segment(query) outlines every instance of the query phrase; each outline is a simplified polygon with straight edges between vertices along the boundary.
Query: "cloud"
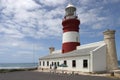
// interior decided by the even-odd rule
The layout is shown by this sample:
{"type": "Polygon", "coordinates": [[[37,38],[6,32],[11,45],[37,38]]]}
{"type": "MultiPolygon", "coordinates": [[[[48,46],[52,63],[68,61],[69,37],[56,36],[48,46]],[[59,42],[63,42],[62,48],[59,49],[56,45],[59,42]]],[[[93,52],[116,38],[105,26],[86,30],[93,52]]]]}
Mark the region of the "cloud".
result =
{"type": "Polygon", "coordinates": [[[25,10],[34,9],[39,7],[41,6],[37,4],[32,0],[27,0],[23,1],[19,0],[16,1],[12,0],[1,0],[1,4],[2,6],[7,8],[8,12],[9,11],[14,9],[15,11],[21,10],[25,10]],[[31,6],[31,4],[32,4],[32,5],[31,6]],[[8,10],[9,9],[11,10],[8,10]],[[17,9],[18,9],[19,10],[17,10],[17,9]]]}
{"type": "MultiPolygon", "coordinates": [[[[112,0],[111,1],[107,0],[98,1],[94,0],[90,1],[88,0],[85,0],[81,1],[81,4],[87,4],[87,6],[85,5],[80,5],[80,8],[77,9],[78,13],[79,16],[81,21],[81,25],[86,26],[85,27],[86,30],[86,28],[92,31],[93,30],[101,30],[106,29],[110,27],[112,27],[116,25],[116,26],[119,25],[115,23],[119,21],[117,17],[118,15],[119,17],[118,13],[113,14],[115,15],[112,14],[116,11],[113,10],[115,10],[120,6],[116,6],[117,1],[119,4],[119,0],[114,0],[116,1],[112,0]],[[111,3],[111,6],[107,5],[110,3],[111,3]],[[104,1],[106,1],[106,4],[104,4],[104,1]],[[94,6],[93,4],[94,2],[94,6]]],[[[83,26],[79,26],[81,27],[83,26]]]]}
{"type": "MultiPolygon", "coordinates": [[[[27,53],[29,51],[33,52],[33,48],[37,53],[37,51],[40,53],[39,51],[43,51],[46,49],[46,45],[48,45],[41,40],[48,40],[61,38],[62,32],[62,20],[65,14],[64,10],[66,6],[69,1],[65,0],[16,0],[18,1],[12,0],[0,0],[0,46],[0,52],[3,53],[19,53],[19,55],[24,52],[27,53]],[[38,41],[40,42],[35,42],[38,41]]],[[[77,13],[79,16],[81,23],[80,28],[80,32],[82,32],[82,35],[93,35],[88,37],[102,36],[100,35],[101,31],[111,26],[118,26],[119,24],[120,19],[118,18],[116,18],[120,15],[117,13],[113,15],[114,11],[112,9],[113,6],[116,11],[117,7],[115,5],[117,2],[118,4],[120,0],[110,0],[112,1],[106,0],[99,1],[97,0],[72,0],[72,2],[77,8],[77,13]],[[109,8],[108,4],[112,4],[111,5],[109,8]],[[99,34],[95,34],[95,30],[97,33],[99,34]]]]}
{"type": "Polygon", "coordinates": [[[103,1],[105,0],[100,1],[94,0],[91,1],[87,0],[80,0],[78,1],[79,3],[77,5],[78,9],[77,7],[77,13],[80,19],[81,23],[80,28],[80,33],[81,31],[80,35],[84,35],[88,36],[89,34],[89,37],[98,37],[102,36],[102,32],[106,29],[113,29],[117,28],[113,26],[120,26],[116,23],[119,23],[119,12],[115,13],[114,12],[118,9],[116,8],[119,7],[120,7],[120,6],[118,6],[117,5],[119,2],[119,0],[117,0],[113,1],[115,0],[108,1],[110,0],[106,0],[106,2],[103,1]],[[114,14],[113,16],[113,12],[114,14]]]}
{"type": "Polygon", "coordinates": [[[27,40],[21,39],[22,40],[16,39],[12,39],[5,37],[1,40],[0,39],[1,44],[0,42],[0,47],[8,48],[9,50],[12,49],[25,50],[33,50],[38,51],[39,50],[43,50],[44,48],[43,44],[39,43],[35,42],[37,43],[33,42],[31,42],[27,40]]]}
{"type": "Polygon", "coordinates": [[[96,1],[94,0],[90,0],[92,1],[88,0],[79,0],[79,3],[82,5],[88,5],[94,2],[96,1]]]}
{"type": "MultiPolygon", "coordinates": [[[[62,1],[56,0],[27,0],[23,1],[19,0],[15,2],[13,1],[15,0],[1,0],[1,13],[0,17],[2,18],[2,22],[1,20],[0,23],[1,28],[0,33],[2,33],[1,37],[5,36],[11,38],[17,38],[22,39],[28,37],[34,38],[37,39],[48,38],[61,37],[62,29],[62,24],[61,26],[62,19],[64,16],[64,12],[65,4],[69,1],[63,0],[62,1]]],[[[100,30],[105,28],[105,27],[110,25],[112,21],[109,19],[113,18],[109,15],[107,16],[105,16],[110,13],[106,11],[105,7],[102,7],[105,5],[108,3],[113,2],[115,3],[119,1],[117,0],[112,1],[104,0],[100,1],[92,0],[93,1],[85,0],[79,0],[76,6],[77,8],[77,14],[78,14],[81,21],[81,25],[88,27],[87,28],[87,29],[96,30],[100,30]],[[101,15],[102,11],[105,15],[101,15]],[[97,5],[92,5],[93,3],[97,5]],[[102,6],[100,5],[104,5],[102,6]],[[105,22],[107,23],[104,23],[105,22]]],[[[74,5],[76,2],[76,1],[72,1],[74,5]]],[[[82,29],[84,29],[83,27],[82,29]]]]}
{"type": "Polygon", "coordinates": [[[65,0],[56,2],[50,2],[49,0],[50,5],[42,3],[43,4],[39,4],[34,0],[27,0],[23,1],[19,0],[18,1],[10,0],[0,0],[0,19],[1,17],[0,24],[0,45],[0,53],[3,55],[0,57],[7,55],[11,56],[12,58],[16,58],[14,57],[17,56],[20,58],[22,57],[21,54],[22,56],[24,51],[25,52],[24,54],[30,53],[34,53],[35,52],[37,54],[41,52],[44,52],[44,50],[46,47],[47,46],[43,45],[45,43],[39,42],[34,42],[41,39],[58,37],[61,36],[61,23],[63,15],[64,9],[62,5],[65,5],[63,4],[65,0]],[[54,7],[50,9],[49,8],[45,8],[45,6],[51,6],[49,5],[54,6],[54,7]],[[59,5],[60,5],[62,6],[58,6],[59,5]],[[16,55],[14,56],[11,55],[16,55]],[[55,7],[56,6],[58,7],[55,7]]]}
{"type": "Polygon", "coordinates": [[[65,4],[66,0],[35,0],[40,3],[44,6],[53,6],[53,7],[65,4]]]}
{"type": "MultiPolygon", "coordinates": [[[[2,18],[2,20],[0,22],[1,29],[0,32],[3,36],[0,37],[7,36],[10,38],[17,38],[22,39],[28,37],[34,38],[37,39],[47,38],[56,37],[61,37],[62,29],[61,30],[62,24],[61,26],[62,19],[64,15],[64,8],[68,1],[64,0],[61,1],[57,0],[27,0],[23,1],[19,0],[15,2],[14,0],[1,0],[1,4],[0,2],[1,7],[0,9],[1,11],[0,18],[2,18]]],[[[105,28],[105,27],[110,25],[112,21],[108,20],[113,17],[109,16],[111,15],[106,15],[110,13],[106,11],[105,7],[102,7],[105,5],[109,3],[115,2],[113,4],[118,2],[120,0],[114,0],[110,1],[106,0],[99,1],[93,0],[92,1],[88,0],[78,0],[76,7],[78,7],[77,9],[77,13],[79,16],[81,21],[81,25],[85,25],[89,29],[96,30],[100,30],[105,28]],[[104,14],[101,16],[102,11],[104,14]],[[95,5],[92,4],[94,3],[95,5]],[[104,2],[105,4],[103,4],[104,2]],[[105,22],[107,23],[104,23],[105,22]]],[[[76,2],[76,1],[72,1],[74,5],[76,2]]]]}
{"type": "Polygon", "coordinates": [[[120,2],[120,0],[103,0],[103,3],[106,4],[112,3],[116,3],[120,2]]]}
{"type": "Polygon", "coordinates": [[[104,26],[101,25],[104,25],[100,23],[103,23],[107,18],[108,17],[99,16],[100,12],[102,9],[102,7],[98,7],[100,8],[93,8],[86,11],[84,10],[79,9],[78,13],[81,21],[81,24],[89,26],[92,26],[88,28],[96,29],[100,29],[104,26]]]}
{"type": "MultiPolygon", "coordinates": [[[[13,1],[15,0],[4,0],[1,2],[2,6],[2,7],[6,7],[1,10],[2,14],[3,15],[0,15],[2,17],[2,21],[0,23],[2,24],[1,27],[4,27],[4,30],[0,31],[6,35],[7,35],[11,37],[19,38],[23,38],[29,36],[27,37],[40,38],[45,38],[51,35],[56,36],[60,36],[61,31],[59,26],[61,25],[61,20],[62,22],[61,18],[63,17],[63,13],[61,13],[65,10],[64,9],[60,7],[57,5],[62,5],[65,1],[60,1],[56,0],[55,2],[51,0],[52,1],[45,0],[47,1],[42,1],[46,3],[47,2],[52,4],[49,5],[56,5],[59,7],[57,7],[52,9],[46,9],[39,4],[38,4],[33,0],[27,0],[23,1],[19,0],[16,2],[13,1]],[[4,3],[6,5],[3,5],[4,3]],[[56,23],[54,22],[57,21],[56,23]],[[55,33],[57,32],[58,34],[55,33]]],[[[43,2],[42,4],[44,4],[43,2]]]]}
{"type": "Polygon", "coordinates": [[[27,57],[31,57],[32,58],[34,54],[33,52],[29,51],[21,51],[17,52],[18,53],[11,55],[14,57],[24,57],[22,56],[27,57]]]}

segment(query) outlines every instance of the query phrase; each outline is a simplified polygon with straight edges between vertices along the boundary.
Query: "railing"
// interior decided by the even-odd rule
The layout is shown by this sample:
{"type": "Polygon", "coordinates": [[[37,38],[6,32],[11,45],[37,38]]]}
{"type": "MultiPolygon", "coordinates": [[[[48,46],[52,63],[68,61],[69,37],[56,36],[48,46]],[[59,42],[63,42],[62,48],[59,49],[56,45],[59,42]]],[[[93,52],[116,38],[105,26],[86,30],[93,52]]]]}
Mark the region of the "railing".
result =
{"type": "Polygon", "coordinates": [[[79,17],[75,16],[71,15],[73,16],[64,16],[66,17],[62,20],[71,19],[77,18],[79,17]]]}

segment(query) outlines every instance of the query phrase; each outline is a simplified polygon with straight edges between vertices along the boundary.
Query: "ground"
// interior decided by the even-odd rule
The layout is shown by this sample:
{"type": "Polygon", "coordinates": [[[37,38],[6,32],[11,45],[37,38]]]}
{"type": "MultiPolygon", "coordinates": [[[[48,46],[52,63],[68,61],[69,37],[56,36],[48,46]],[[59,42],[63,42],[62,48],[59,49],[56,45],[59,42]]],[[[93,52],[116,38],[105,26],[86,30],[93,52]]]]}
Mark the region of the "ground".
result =
{"type": "Polygon", "coordinates": [[[120,79],[111,78],[105,77],[95,76],[81,75],[76,75],[70,74],[72,75],[68,74],[70,75],[66,74],[58,74],[54,73],[44,72],[30,71],[19,71],[17,72],[12,72],[4,73],[0,73],[0,80],[120,80],[120,79]]]}

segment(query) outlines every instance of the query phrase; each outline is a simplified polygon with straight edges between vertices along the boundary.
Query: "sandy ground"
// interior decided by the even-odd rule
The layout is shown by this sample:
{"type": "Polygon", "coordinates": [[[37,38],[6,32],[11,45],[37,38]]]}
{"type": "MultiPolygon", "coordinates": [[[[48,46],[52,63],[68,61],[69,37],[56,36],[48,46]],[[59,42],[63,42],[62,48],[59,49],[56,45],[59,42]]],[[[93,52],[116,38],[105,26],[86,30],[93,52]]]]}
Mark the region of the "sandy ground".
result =
{"type": "Polygon", "coordinates": [[[19,72],[14,72],[4,73],[0,73],[0,80],[120,80],[120,79],[110,78],[106,77],[96,76],[82,75],[74,75],[70,74],[72,75],[68,74],[70,75],[66,74],[58,74],[54,73],[44,72],[30,71],[17,71],[19,72]]]}

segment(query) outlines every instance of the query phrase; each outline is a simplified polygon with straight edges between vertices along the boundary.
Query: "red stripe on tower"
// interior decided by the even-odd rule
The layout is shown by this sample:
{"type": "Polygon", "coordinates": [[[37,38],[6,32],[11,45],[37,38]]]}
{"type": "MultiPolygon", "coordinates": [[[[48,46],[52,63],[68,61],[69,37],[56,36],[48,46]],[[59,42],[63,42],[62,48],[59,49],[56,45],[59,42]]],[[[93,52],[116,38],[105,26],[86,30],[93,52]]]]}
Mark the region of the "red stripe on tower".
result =
{"type": "Polygon", "coordinates": [[[62,53],[66,53],[77,49],[75,48],[80,45],[79,34],[79,28],[80,20],[77,18],[76,13],[76,8],[71,4],[70,4],[66,7],[65,11],[66,13],[64,18],[62,22],[63,28],[63,33],[62,48],[62,53]]]}

